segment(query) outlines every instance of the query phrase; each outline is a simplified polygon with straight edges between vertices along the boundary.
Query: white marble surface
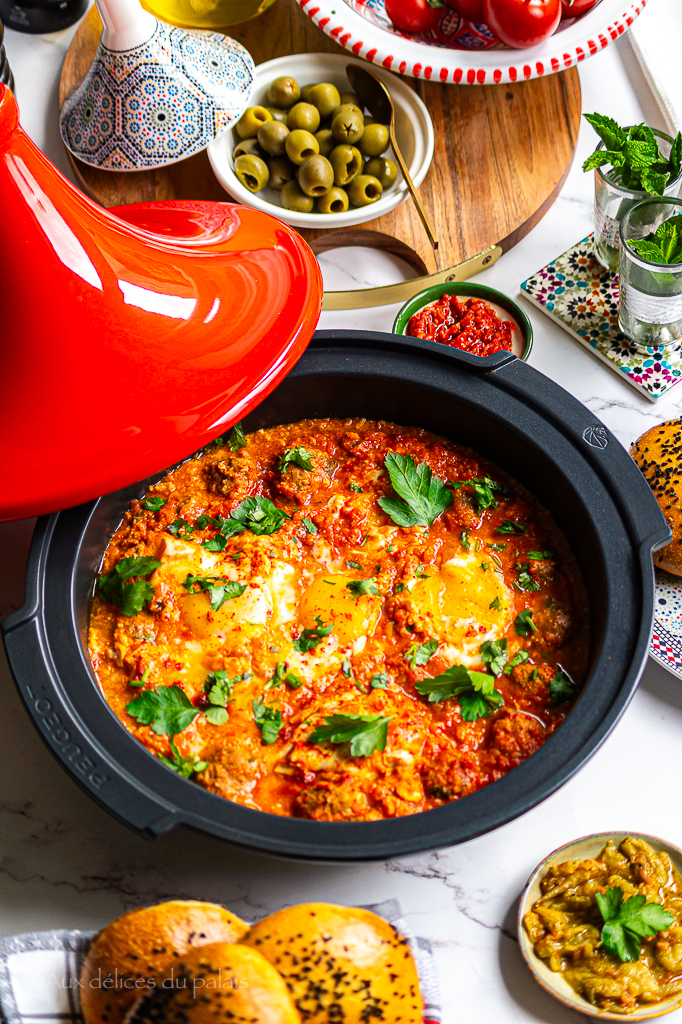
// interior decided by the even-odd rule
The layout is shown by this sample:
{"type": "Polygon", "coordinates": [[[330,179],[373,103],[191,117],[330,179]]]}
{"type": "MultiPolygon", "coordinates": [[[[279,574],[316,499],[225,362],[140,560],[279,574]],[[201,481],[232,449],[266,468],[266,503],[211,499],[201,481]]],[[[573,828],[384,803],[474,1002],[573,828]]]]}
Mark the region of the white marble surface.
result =
{"type": "MultiPolygon", "coordinates": [[[[416,932],[434,942],[447,1024],[477,1019],[486,1024],[566,1023],[586,1019],[558,1005],[529,978],[514,937],[515,902],[525,880],[536,864],[551,849],[588,832],[616,829],[651,832],[682,846],[682,820],[674,781],[679,775],[679,746],[682,733],[682,684],[650,661],[636,696],[614,734],[580,774],[544,804],[501,830],[464,846],[388,864],[336,867],[299,866],[244,854],[221,843],[185,831],[151,844],[136,837],[100,810],[67,778],[38,740],[17,696],[0,652],[0,933],[53,927],[98,927],[126,908],[174,895],[223,901],[247,918],[299,901],[317,899],[359,904],[397,897],[416,932]]],[[[530,362],[576,395],[627,444],[649,426],[678,414],[682,389],[652,405],[531,307],[536,339],[530,362]]],[[[584,125],[573,170],[559,199],[533,232],[480,279],[514,295],[521,281],[591,229],[592,185],[579,166],[594,144],[592,131],[584,125]]],[[[24,127],[61,169],[67,169],[56,126],[58,74],[73,30],[41,38],[7,32],[7,51],[16,77],[24,127]]],[[[580,67],[585,110],[605,112],[628,124],[646,117],[655,125],[659,119],[623,40],[580,67]]],[[[0,616],[21,604],[24,566],[31,523],[0,525],[0,616]]],[[[400,276],[401,266],[363,251],[325,256],[324,268],[327,284],[380,283],[400,276]]],[[[324,314],[321,325],[390,329],[396,307],[383,307],[368,311],[324,314]]],[[[656,18],[654,1],[642,16],[656,18]]],[[[682,1024],[682,1010],[669,1018],[682,1024]]]]}

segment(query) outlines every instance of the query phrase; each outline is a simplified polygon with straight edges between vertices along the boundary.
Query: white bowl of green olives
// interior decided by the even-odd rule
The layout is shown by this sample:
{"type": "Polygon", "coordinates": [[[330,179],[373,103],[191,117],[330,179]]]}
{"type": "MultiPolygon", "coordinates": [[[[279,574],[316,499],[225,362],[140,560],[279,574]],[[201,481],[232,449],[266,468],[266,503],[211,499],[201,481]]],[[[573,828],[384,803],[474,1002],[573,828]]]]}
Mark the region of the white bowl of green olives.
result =
{"type": "MultiPolygon", "coordinates": [[[[220,183],[235,200],[273,215],[295,227],[331,229],[356,225],[382,216],[407,199],[409,194],[394,158],[386,125],[377,123],[356,99],[346,76],[346,67],[353,62],[344,55],[299,54],[279,58],[257,65],[250,105],[235,126],[216,138],[208,147],[209,160],[220,183]]],[[[407,83],[382,69],[371,69],[389,88],[395,108],[395,129],[398,143],[415,185],[420,186],[431,164],[434,148],[433,124],[425,105],[407,83]]]]}

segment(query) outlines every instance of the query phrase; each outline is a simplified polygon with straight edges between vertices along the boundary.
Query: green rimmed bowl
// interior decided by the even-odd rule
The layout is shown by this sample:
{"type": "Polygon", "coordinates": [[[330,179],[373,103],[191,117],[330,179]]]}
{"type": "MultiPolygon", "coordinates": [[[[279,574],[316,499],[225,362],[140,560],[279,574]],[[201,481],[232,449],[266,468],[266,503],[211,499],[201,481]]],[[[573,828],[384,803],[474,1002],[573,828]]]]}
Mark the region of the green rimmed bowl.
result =
{"type": "Polygon", "coordinates": [[[523,923],[524,916],[541,894],[540,883],[552,863],[576,859],[589,859],[598,855],[610,839],[618,846],[627,836],[643,839],[657,852],[664,852],[669,855],[676,869],[682,874],[682,850],[662,839],[635,831],[621,831],[592,834],[571,842],[555,850],[539,864],[532,874],[520,898],[517,922],[517,931],[521,953],[534,978],[546,991],[568,1007],[582,1014],[605,1020],[632,1021],[647,1020],[665,1015],[682,1007],[682,991],[658,1003],[643,1006],[631,1013],[619,1013],[602,1010],[590,1003],[569,986],[561,973],[552,972],[546,963],[538,957],[523,923]]]}
{"type": "Polygon", "coordinates": [[[486,285],[464,282],[448,282],[441,284],[433,285],[417,293],[400,308],[393,325],[393,333],[404,336],[409,321],[412,316],[426,306],[447,294],[465,298],[474,297],[482,299],[506,312],[515,323],[518,329],[513,338],[512,350],[518,358],[527,361],[531,351],[533,342],[533,332],[531,322],[519,305],[503,293],[486,285]]]}

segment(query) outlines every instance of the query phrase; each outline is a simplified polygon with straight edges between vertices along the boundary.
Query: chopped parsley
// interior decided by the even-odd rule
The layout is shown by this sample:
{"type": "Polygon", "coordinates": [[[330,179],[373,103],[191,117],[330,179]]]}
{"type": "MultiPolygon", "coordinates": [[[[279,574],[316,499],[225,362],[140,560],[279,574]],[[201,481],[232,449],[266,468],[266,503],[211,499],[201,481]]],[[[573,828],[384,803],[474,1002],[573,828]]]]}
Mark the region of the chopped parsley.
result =
{"type": "Polygon", "coordinates": [[[354,483],[350,483],[349,487],[351,491],[355,492],[356,493],[363,493],[363,488],[359,485],[354,483]]]}
{"type": "Polygon", "coordinates": [[[404,592],[407,586],[403,583],[398,583],[394,589],[394,594],[398,594],[404,592]]]}
{"type": "Polygon", "coordinates": [[[280,686],[284,682],[292,689],[296,689],[302,685],[302,681],[298,675],[292,671],[287,671],[287,667],[286,662],[278,661],[273,675],[264,687],[266,691],[280,686]]]}
{"type": "Polygon", "coordinates": [[[425,666],[438,649],[438,642],[435,640],[430,640],[419,646],[416,641],[410,646],[405,654],[405,658],[409,663],[412,671],[418,666],[425,666]]]}
{"type": "Polygon", "coordinates": [[[535,560],[549,560],[553,559],[553,552],[549,551],[529,551],[526,556],[528,559],[535,560]]]}
{"type": "Polygon", "coordinates": [[[279,458],[278,466],[280,473],[284,474],[290,465],[295,465],[307,471],[313,471],[312,455],[302,446],[296,446],[286,450],[279,458]]]}
{"type": "Polygon", "coordinates": [[[260,497],[246,497],[230,514],[230,518],[256,535],[270,535],[279,530],[286,519],[292,519],[288,512],[277,508],[268,498],[260,497]]]}
{"type": "Polygon", "coordinates": [[[150,669],[148,666],[144,671],[140,679],[132,679],[128,681],[128,686],[136,688],[142,688],[147,680],[150,674],[150,669]]]}
{"type": "Polygon", "coordinates": [[[354,757],[369,756],[377,749],[382,751],[386,748],[388,724],[393,716],[340,714],[335,714],[325,718],[324,724],[318,725],[309,737],[309,741],[316,744],[326,742],[338,745],[349,742],[350,746],[350,755],[354,757]]]}
{"type": "Polygon", "coordinates": [[[462,531],[460,535],[460,543],[465,549],[470,550],[471,546],[469,538],[469,534],[465,531],[462,531]]]}
{"type": "Polygon", "coordinates": [[[642,894],[632,895],[625,901],[622,886],[608,887],[604,893],[596,892],[595,897],[599,910],[604,922],[601,932],[601,943],[607,953],[619,957],[622,962],[634,962],[639,960],[641,951],[641,938],[652,937],[662,931],[668,929],[674,922],[673,916],[661,905],[654,902],[647,902],[647,897],[642,894]]]}
{"type": "Polygon", "coordinates": [[[151,726],[156,734],[173,736],[185,730],[201,712],[191,704],[183,689],[176,685],[161,686],[145,691],[126,705],[126,711],[141,724],[151,726]]]}
{"type": "Polygon", "coordinates": [[[415,683],[418,692],[423,695],[428,695],[429,702],[438,702],[458,696],[462,717],[466,721],[476,721],[491,714],[504,703],[503,697],[494,687],[495,677],[491,674],[468,670],[462,665],[454,665],[443,673],[435,677],[428,677],[415,683]]]}
{"type": "Polygon", "coordinates": [[[537,631],[538,627],[533,620],[533,611],[530,609],[525,609],[518,614],[515,620],[515,629],[518,636],[527,637],[537,631]]]}
{"type": "Polygon", "coordinates": [[[478,511],[483,511],[490,507],[497,508],[498,504],[495,498],[495,491],[506,496],[509,492],[509,488],[505,485],[498,483],[487,476],[483,478],[475,478],[469,481],[462,481],[461,486],[471,486],[478,511]]]}
{"type": "Polygon", "coordinates": [[[247,584],[243,584],[236,581],[228,581],[216,576],[212,577],[197,577],[192,574],[188,574],[182,585],[193,595],[204,591],[208,593],[212,609],[217,612],[226,601],[241,596],[247,588],[247,584]]]}
{"type": "Polygon", "coordinates": [[[315,620],[317,624],[317,628],[304,628],[299,636],[294,642],[294,649],[300,653],[305,653],[312,650],[327,636],[332,632],[333,626],[333,622],[325,626],[321,617],[315,615],[315,620]]]}
{"type": "Polygon", "coordinates": [[[350,568],[356,570],[361,570],[362,566],[358,563],[354,561],[346,560],[345,565],[350,568]]]}
{"type": "Polygon", "coordinates": [[[524,650],[519,650],[512,658],[508,664],[503,670],[505,675],[511,675],[513,668],[528,661],[529,659],[529,654],[524,650]]]}
{"type": "Polygon", "coordinates": [[[507,545],[503,543],[499,544],[494,544],[486,541],[486,546],[493,551],[497,552],[506,549],[507,545]]]}
{"type": "Polygon", "coordinates": [[[495,529],[494,533],[511,534],[525,534],[527,531],[527,527],[509,519],[505,519],[501,525],[495,529]]]}
{"type": "Polygon", "coordinates": [[[235,453],[241,449],[247,447],[247,442],[243,431],[242,422],[240,421],[235,424],[226,440],[227,446],[235,453]]]}
{"type": "Polygon", "coordinates": [[[531,575],[529,569],[529,564],[527,561],[525,564],[517,563],[516,567],[519,575],[516,580],[513,581],[513,585],[521,592],[536,592],[541,590],[541,587],[531,575]]]}
{"type": "Polygon", "coordinates": [[[549,706],[553,707],[573,699],[577,693],[577,686],[566,671],[561,666],[557,666],[555,674],[549,684],[550,700],[549,706]]]}
{"type": "Polygon", "coordinates": [[[373,675],[370,681],[370,689],[387,689],[390,678],[388,674],[383,672],[381,673],[377,673],[373,675]]]}
{"type": "Polygon", "coordinates": [[[194,533],[194,527],[183,518],[178,518],[170,524],[166,526],[166,530],[174,536],[185,539],[190,536],[193,531],[194,533]]]}
{"type": "Polygon", "coordinates": [[[183,758],[172,739],[170,737],[169,742],[171,750],[171,759],[161,755],[157,755],[159,760],[183,778],[188,779],[192,774],[204,771],[208,766],[208,762],[193,757],[183,758]]]}
{"type": "Polygon", "coordinates": [[[377,587],[375,581],[375,576],[364,580],[355,580],[348,582],[345,586],[353,596],[358,598],[367,595],[379,595],[380,592],[377,587]]]}
{"type": "Polygon", "coordinates": [[[204,542],[202,546],[208,551],[219,552],[223,551],[226,547],[227,541],[226,537],[221,533],[217,533],[214,537],[204,542]]]}
{"type": "Polygon", "coordinates": [[[227,722],[228,716],[226,708],[236,683],[251,678],[251,673],[246,673],[229,678],[226,670],[220,670],[209,673],[203,687],[204,691],[208,696],[211,706],[205,712],[205,717],[210,724],[217,725],[222,725],[227,722]]]}
{"type": "Polygon", "coordinates": [[[496,596],[493,600],[489,605],[489,610],[500,610],[501,606],[499,596],[496,596]]]}
{"type": "Polygon", "coordinates": [[[342,670],[345,677],[350,679],[353,675],[351,662],[346,659],[342,663],[342,670]]]}
{"type": "Polygon", "coordinates": [[[302,521],[306,529],[309,534],[318,534],[318,528],[316,524],[308,517],[303,517],[302,521]]]}
{"type": "Polygon", "coordinates": [[[150,511],[159,511],[167,503],[168,499],[160,496],[152,496],[147,498],[143,504],[143,509],[150,511]]]}
{"type": "Polygon", "coordinates": [[[279,732],[283,725],[281,712],[271,707],[263,705],[260,701],[252,700],[255,723],[261,732],[263,745],[270,745],[276,742],[279,732]]]}
{"type": "Polygon", "coordinates": [[[402,456],[394,452],[387,452],[384,462],[393,486],[399,497],[381,497],[377,500],[380,506],[399,526],[406,527],[420,526],[428,528],[452,502],[452,494],[440,478],[434,476],[429,466],[425,463],[416,464],[411,456],[402,456]]]}
{"type": "Polygon", "coordinates": [[[503,638],[498,641],[487,641],[482,644],[479,649],[481,656],[481,662],[489,666],[490,672],[495,676],[500,675],[503,671],[508,659],[508,646],[506,638],[503,638]]]}
{"type": "Polygon", "coordinates": [[[99,577],[98,584],[99,595],[103,600],[120,608],[122,613],[127,616],[133,616],[139,613],[145,604],[151,600],[155,593],[155,588],[144,579],[161,566],[161,562],[149,557],[136,556],[121,559],[112,571],[99,577]],[[143,577],[134,582],[133,577],[143,577]]]}

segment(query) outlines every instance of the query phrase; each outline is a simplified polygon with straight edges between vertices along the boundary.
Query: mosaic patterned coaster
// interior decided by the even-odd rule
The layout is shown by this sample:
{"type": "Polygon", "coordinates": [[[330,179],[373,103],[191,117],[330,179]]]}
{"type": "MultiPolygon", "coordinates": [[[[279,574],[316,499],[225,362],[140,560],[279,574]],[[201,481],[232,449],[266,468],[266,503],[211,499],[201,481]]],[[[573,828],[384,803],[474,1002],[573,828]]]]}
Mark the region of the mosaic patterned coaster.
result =
{"type": "Polygon", "coordinates": [[[682,577],[672,575],[659,568],[655,568],[656,580],[653,633],[650,648],[650,654],[676,676],[682,679],[682,577]]]}
{"type": "Polygon", "coordinates": [[[617,274],[605,271],[593,253],[593,236],[589,235],[524,282],[520,286],[525,296],[610,367],[618,372],[634,387],[653,402],[677,384],[682,376],[682,347],[662,349],[655,347],[639,349],[618,330],[619,279],[617,274]]]}

